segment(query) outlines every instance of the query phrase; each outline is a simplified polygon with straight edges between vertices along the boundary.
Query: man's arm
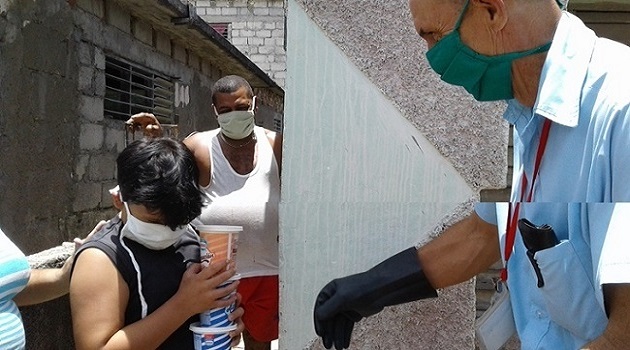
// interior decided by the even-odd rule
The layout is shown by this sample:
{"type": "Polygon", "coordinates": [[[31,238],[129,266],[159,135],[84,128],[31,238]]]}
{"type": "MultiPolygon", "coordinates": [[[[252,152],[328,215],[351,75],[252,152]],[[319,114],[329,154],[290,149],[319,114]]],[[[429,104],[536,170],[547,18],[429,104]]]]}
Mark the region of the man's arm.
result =
{"type": "Polygon", "coordinates": [[[183,139],[183,142],[193,154],[199,171],[199,175],[198,184],[203,187],[209,186],[210,182],[211,167],[210,154],[207,146],[203,139],[205,134],[201,133],[195,133],[183,139]]]}
{"type": "Polygon", "coordinates": [[[338,349],[348,348],[354,324],[363,318],[378,313],[385,307],[437,296],[435,289],[445,287],[466,281],[486,269],[500,258],[497,227],[482,220],[475,212],[466,218],[449,228],[433,241],[417,250],[413,247],[403,251],[383,261],[368,271],[336,279],[324,286],[317,296],[314,309],[314,322],[316,333],[321,336],[325,347],[330,349],[333,345],[338,349]]]}
{"type": "Polygon", "coordinates": [[[269,141],[272,147],[276,161],[278,165],[278,170],[281,175],[282,163],[282,152],[283,138],[283,134],[278,132],[273,132],[266,129],[266,134],[269,141]]]}
{"type": "Polygon", "coordinates": [[[482,272],[486,271],[490,266],[501,258],[497,230],[497,226],[484,221],[474,212],[469,216],[447,229],[437,238],[418,249],[418,256],[424,272],[433,287],[438,289],[464,282],[482,272]]]}
{"type": "Polygon", "coordinates": [[[626,349],[630,343],[630,284],[604,284],[603,288],[606,310],[609,317],[609,322],[603,334],[598,338],[584,347],[584,349],[596,350],[605,349],[626,349]]]}

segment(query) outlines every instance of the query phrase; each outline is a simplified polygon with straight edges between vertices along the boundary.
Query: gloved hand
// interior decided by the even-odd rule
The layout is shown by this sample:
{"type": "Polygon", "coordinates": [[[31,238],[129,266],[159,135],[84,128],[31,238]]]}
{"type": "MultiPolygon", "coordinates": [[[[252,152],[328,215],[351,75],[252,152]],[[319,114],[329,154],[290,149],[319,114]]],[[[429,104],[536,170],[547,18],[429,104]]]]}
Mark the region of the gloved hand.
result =
{"type": "Polygon", "coordinates": [[[334,345],[337,350],[348,348],[355,323],[364,318],[380,312],[384,307],[437,296],[436,292],[424,275],[417,257],[416,249],[412,247],[401,252],[385,260],[371,269],[365,272],[336,279],[330,282],[322,289],[317,297],[314,309],[314,321],[316,333],[321,336],[324,345],[328,350],[334,345]]]}

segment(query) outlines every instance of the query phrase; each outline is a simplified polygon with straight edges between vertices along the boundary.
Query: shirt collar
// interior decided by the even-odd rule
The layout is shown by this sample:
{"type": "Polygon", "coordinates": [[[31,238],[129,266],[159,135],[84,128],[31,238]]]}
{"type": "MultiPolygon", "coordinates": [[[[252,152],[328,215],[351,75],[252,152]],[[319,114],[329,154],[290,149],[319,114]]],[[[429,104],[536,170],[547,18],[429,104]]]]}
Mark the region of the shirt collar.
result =
{"type": "Polygon", "coordinates": [[[579,117],[579,110],[581,93],[586,76],[588,67],[595,44],[596,36],[593,31],[585,26],[579,18],[565,11],[562,15],[555,33],[552,45],[548,53],[541,75],[538,97],[533,109],[534,113],[566,126],[573,127],[577,126],[579,117]]]}

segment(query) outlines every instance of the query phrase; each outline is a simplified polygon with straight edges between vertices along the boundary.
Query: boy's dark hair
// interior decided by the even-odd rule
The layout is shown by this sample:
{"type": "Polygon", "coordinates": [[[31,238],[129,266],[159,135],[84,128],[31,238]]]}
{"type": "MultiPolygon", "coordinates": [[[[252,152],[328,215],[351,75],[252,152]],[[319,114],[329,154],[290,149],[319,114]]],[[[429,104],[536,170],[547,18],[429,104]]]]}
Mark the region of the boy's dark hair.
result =
{"type": "Polygon", "coordinates": [[[117,159],[117,176],[121,194],[124,201],[145,206],[149,211],[159,214],[165,224],[174,230],[176,227],[187,224],[200,215],[203,204],[203,194],[197,185],[198,175],[198,170],[193,154],[182,142],[168,138],[155,138],[135,141],[127,146],[119,155],[117,159]]]}
{"type": "Polygon", "coordinates": [[[229,75],[219,79],[213,86],[211,90],[212,94],[212,101],[214,105],[215,101],[215,95],[218,93],[232,93],[242,87],[246,88],[250,98],[253,98],[254,94],[249,82],[240,76],[236,75],[229,75]]]}

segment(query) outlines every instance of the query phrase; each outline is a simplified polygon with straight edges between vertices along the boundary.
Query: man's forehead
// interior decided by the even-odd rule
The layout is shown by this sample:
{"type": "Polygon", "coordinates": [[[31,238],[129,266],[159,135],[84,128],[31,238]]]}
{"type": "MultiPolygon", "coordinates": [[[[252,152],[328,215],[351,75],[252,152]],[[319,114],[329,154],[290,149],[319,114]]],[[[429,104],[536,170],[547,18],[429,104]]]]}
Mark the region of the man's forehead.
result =
{"type": "Polygon", "coordinates": [[[216,104],[221,104],[242,103],[251,103],[252,97],[248,91],[248,88],[242,87],[231,93],[225,93],[219,92],[215,93],[216,104]]]}

